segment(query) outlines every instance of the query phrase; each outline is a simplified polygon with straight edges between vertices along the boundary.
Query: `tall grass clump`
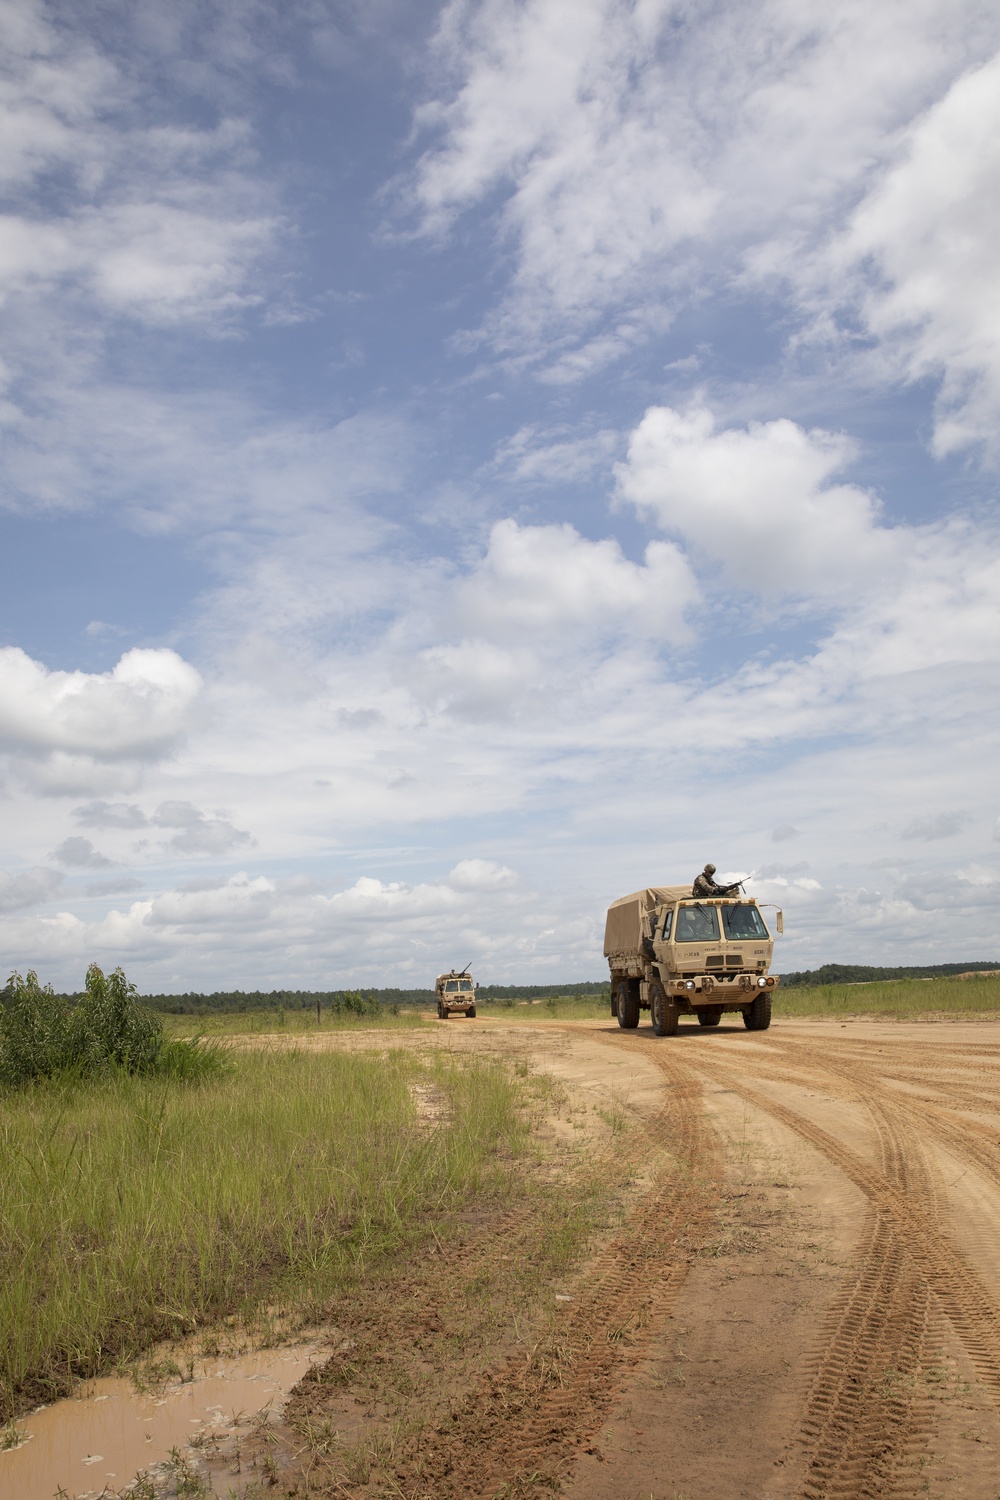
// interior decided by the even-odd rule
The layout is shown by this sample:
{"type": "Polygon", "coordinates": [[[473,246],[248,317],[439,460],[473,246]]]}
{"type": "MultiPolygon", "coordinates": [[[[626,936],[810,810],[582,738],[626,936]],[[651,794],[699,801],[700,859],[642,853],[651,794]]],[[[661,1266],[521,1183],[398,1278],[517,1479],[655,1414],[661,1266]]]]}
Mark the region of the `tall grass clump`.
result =
{"type": "Polygon", "coordinates": [[[498,1065],[455,1057],[283,1052],[242,1054],[230,1071],[180,1089],[168,1076],[111,1070],[84,1078],[66,1072],[7,1091],[0,1107],[0,1418],[70,1390],[74,1377],[90,1376],[167,1338],[232,1315],[249,1319],[274,1305],[323,1313],[324,1300],[355,1285],[430,1231],[427,1227],[478,1192],[510,1188],[523,1129],[518,1081],[498,1065]]]}
{"type": "Polygon", "coordinates": [[[87,969],[84,994],[76,1001],[54,993],[51,986],[41,986],[34,970],[24,978],[15,971],[0,994],[0,1086],[14,1087],[68,1073],[81,1077],[109,1071],[148,1075],[161,1071],[177,1076],[190,1077],[220,1068],[222,1059],[212,1050],[195,1042],[166,1042],[161,1018],[140,1004],[136,988],[118,967],[107,977],[96,964],[87,969]]]}

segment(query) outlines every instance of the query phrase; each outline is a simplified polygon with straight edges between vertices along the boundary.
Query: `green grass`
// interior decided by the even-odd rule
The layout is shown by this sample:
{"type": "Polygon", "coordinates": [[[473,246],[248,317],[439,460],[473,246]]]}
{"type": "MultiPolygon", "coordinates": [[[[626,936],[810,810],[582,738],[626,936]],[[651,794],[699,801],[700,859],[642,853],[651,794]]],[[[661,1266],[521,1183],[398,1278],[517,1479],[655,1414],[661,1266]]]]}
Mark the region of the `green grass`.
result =
{"type": "Polygon", "coordinates": [[[378,1272],[379,1262],[429,1233],[434,1221],[484,1189],[510,1183],[513,1157],[523,1143],[522,1085],[496,1063],[439,1056],[283,1052],[242,1054],[229,1073],[193,1084],[126,1076],[38,1083],[4,1096],[0,1113],[0,1418],[70,1390],[74,1377],[93,1375],[165,1338],[232,1315],[243,1320],[282,1305],[319,1314],[324,1300],[378,1272]],[[420,1118],[417,1085],[444,1106],[441,1119],[420,1118]]]}
{"type": "Polygon", "coordinates": [[[1000,1011],[1000,977],[985,976],[966,979],[952,978],[921,980],[880,981],[875,983],[822,986],[799,986],[775,991],[774,1017],[831,1017],[851,1015],[883,1015],[905,1019],[927,1014],[980,1014],[1000,1011]]]}
{"type": "Polygon", "coordinates": [[[274,1009],[243,1012],[223,1012],[198,1016],[165,1014],[161,1016],[167,1037],[186,1038],[199,1035],[209,1039],[248,1035],[270,1035],[307,1036],[322,1032],[342,1032],[413,1028],[422,1025],[421,1012],[404,1010],[395,1015],[390,1008],[383,1008],[376,1014],[362,1016],[324,1011],[318,1025],[315,1010],[286,1010],[274,1009]]]}
{"type": "Polygon", "coordinates": [[[562,1020],[587,1019],[610,1016],[610,1000],[607,996],[595,995],[568,995],[564,996],[548,996],[527,1002],[515,1000],[477,1001],[477,1015],[485,1018],[514,1020],[519,1022],[558,1019],[562,1020]]]}

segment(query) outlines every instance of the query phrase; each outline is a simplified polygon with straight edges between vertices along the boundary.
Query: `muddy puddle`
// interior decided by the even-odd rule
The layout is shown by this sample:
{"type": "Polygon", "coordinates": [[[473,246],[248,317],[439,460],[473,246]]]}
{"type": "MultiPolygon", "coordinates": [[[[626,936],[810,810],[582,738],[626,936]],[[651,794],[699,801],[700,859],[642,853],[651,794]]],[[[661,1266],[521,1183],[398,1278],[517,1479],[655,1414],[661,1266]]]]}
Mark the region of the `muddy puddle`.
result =
{"type": "Polygon", "coordinates": [[[139,1492],[144,1496],[192,1493],[191,1479],[197,1475],[211,1486],[208,1494],[238,1496],[254,1476],[248,1450],[261,1425],[281,1412],[287,1394],[321,1355],[316,1345],[295,1345],[225,1357],[198,1359],[148,1392],[138,1392],[129,1380],[115,1377],[90,1381],[75,1397],[47,1406],[15,1424],[21,1444],[0,1453],[0,1500],[92,1500],[128,1492],[138,1473],[150,1480],[139,1492]]]}

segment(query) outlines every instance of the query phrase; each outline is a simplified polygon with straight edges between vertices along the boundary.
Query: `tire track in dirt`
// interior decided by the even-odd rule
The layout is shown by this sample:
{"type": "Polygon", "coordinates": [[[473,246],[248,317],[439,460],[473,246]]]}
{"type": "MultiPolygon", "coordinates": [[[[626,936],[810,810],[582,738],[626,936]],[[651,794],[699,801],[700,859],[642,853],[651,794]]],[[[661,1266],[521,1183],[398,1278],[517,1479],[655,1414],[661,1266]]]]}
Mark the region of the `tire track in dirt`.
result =
{"type": "Polygon", "coordinates": [[[703,1113],[700,1082],[680,1060],[649,1050],[669,1084],[667,1105],[648,1128],[652,1141],[670,1153],[652,1187],[630,1215],[627,1224],[585,1270],[585,1280],[548,1338],[527,1353],[517,1352],[489,1372],[441,1424],[424,1432],[407,1462],[396,1471],[397,1493],[411,1500],[470,1500],[474,1497],[512,1497],[556,1491],[585,1439],[596,1429],[613,1399],[620,1367],[635,1360],[652,1327],[669,1310],[685,1277],[691,1253],[685,1239],[708,1217],[718,1194],[720,1165],[719,1147],[703,1113]]]}
{"type": "Polygon", "coordinates": [[[811,1454],[809,1496],[889,1496],[914,1492],[913,1460],[930,1427],[926,1404],[915,1399],[914,1378],[919,1375],[938,1309],[947,1317],[995,1404],[1000,1408],[1000,1306],[943,1227],[941,1203],[915,1128],[915,1113],[886,1091],[871,1070],[817,1060],[808,1050],[794,1044],[770,1046],[768,1051],[810,1068],[810,1085],[825,1071],[831,1094],[848,1094],[864,1104],[875,1129],[878,1161],[873,1164],[804,1115],[748,1084],[747,1072],[779,1081],[794,1082],[794,1066],[785,1073],[757,1057],[741,1056],[742,1072],[727,1059],[699,1059],[697,1064],[815,1146],[865,1193],[872,1208],[863,1229],[856,1277],[830,1313],[805,1412],[802,1432],[811,1454]]]}
{"type": "Polygon", "coordinates": [[[777,1047],[800,1059],[805,1054],[814,1073],[838,1078],[855,1097],[869,1102],[881,1093],[884,1106],[890,1099],[893,1110],[906,1115],[911,1131],[923,1130],[939,1139],[952,1153],[975,1167],[994,1186],[1000,1189],[1000,1122],[995,1126],[963,1118],[956,1110],[970,1107],[989,1114],[989,1102],[980,1092],[966,1089],[959,1085],[949,1091],[943,1089],[933,1096],[917,1095],[901,1090],[886,1090],[881,1077],[899,1080],[898,1059],[892,1059],[885,1068],[876,1071],[867,1059],[859,1059],[849,1068],[825,1058],[819,1063],[810,1045],[776,1043],[777,1047]],[[946,1102],[940,1103],[943,1093],[946,1102]]]}
{"type": "MultiPolygon", "coordinates": [[[[916,1398],[917,1380],[924,1362],[933,1313],[927,1281],[900,1238],[872,1206],[862,1228],[854,1277],[829,1310],[814,1365],[800,1433],[810,1458],[805,1494],[815,1497],[896,1496],[912,1492],[912,1467],[931,1430],[929,1403],[916,1398]]],[[[843,1094],[865,1104],[874,1128],[879,1174],[899,1193],[922,1200],[934,1218],[940,1212],[935,1182],[920,1144],[908,1140],[895,1111],[869,1092],[865,1096],[850,1077],[838,1079],[843,1094]]],[[[748,1055],[749,1071],[788,1082],[788,1075],[748,1055]]],[[[731,1074],[728,1081],[748,1098],[751,1093],[731,1074]]],[[[815,1087],[816,1065],[808,1082],[815,1087]]]]}

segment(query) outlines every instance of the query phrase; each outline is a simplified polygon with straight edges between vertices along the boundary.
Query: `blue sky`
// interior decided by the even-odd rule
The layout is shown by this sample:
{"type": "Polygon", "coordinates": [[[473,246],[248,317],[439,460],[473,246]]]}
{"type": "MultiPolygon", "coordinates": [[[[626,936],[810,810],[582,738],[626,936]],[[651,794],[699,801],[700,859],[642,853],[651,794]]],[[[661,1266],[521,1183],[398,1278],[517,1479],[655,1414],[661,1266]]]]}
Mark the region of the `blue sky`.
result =
{"type": "Polygon", "coordinates": [[[1000,815],[997,772],[1000,551],[996,512],[1000,383],[1000,14],[984,3],[770,0],[696,7],[674,0],[489,0],[97,5],[1,3],[0,436],[0,946],[5,964],[76,986],[88,961],[123,965],[145,990],[429,982],[442,965],[471,960],[485,981],[599,978],[606,902],[638,885],[685,880],[709,858],[787,912],[779,968],[842,961],[923,962],[997,957],[1000,815]]]}

